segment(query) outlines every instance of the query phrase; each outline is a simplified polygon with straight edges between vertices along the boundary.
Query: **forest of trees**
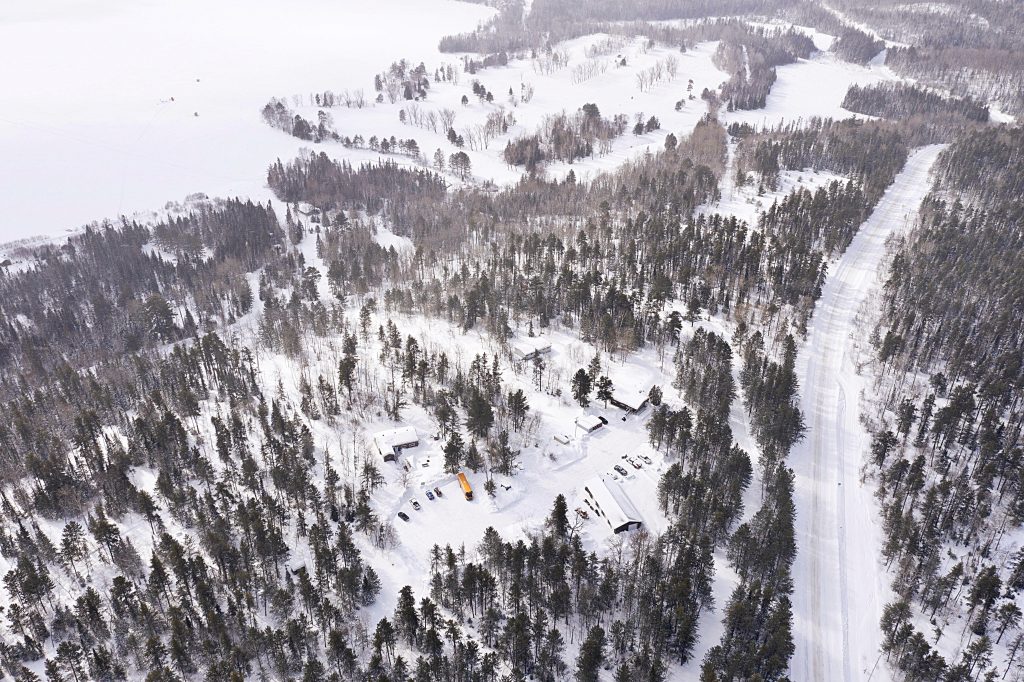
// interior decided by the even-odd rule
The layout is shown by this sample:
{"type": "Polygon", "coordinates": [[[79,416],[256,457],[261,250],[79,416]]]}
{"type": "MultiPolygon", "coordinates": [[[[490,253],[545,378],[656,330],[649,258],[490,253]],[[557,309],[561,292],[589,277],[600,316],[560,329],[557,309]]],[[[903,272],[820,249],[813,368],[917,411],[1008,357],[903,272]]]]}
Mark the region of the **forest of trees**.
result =
{"type": "Polygon", "coordinates": [[[1021,299],[1024,244],[1017,226],[1024,212],[1021,198],[1024,139],[1020,129],[991,129],[968,134],[943,153],[936,168],[937,186],[922,207],[916,228],[898,246],[885,283],[881,320],[872,337],[878,368],[877,399],[882,418],[876,429],[870,455],[879,484],[886,533],[885,558],[894,570],[898,600],[888,607],[882,625],[887,657],[910,679],[974,680],[989,673],[994,645],[1008,639],[1010,650],[1003,673],[1020,669],[1020,612],[1013,599],[1022,586],[1022,557],[1003,548],[1007,532],[1024,522],[1024,487],[1021,482],[1024,385],[1021,381],[1024,320],[1019,307],[1004,302],[1021,299]],[[938,634],[961,639],[961,659],[944,661],[911,622],[915,610],[930,616],[938,634]]]}
{"type": "MultiPolygon", "coordinates": [[[[556,42],[599,30],[609,34],[604,50],[638,35],[680,51],[716,39],[715,64],[730,76],[690,135],[667,134],[660,148],[586,181],[544,178],[542,164],[606,153],[617,136],[660,131],[657,117],[604,117],[595,104],[549,117],[535,134],[508,141],[503,159],[530,172],[504,189],[475,187],[468,153],[516,125],[512,114],[496,107],[480,130],[455,130],[453,113],[423,108],[433,82],[459,82],[460,66],[396,62],[375,77],[373,99],[400,104],[402,124],[443,133],[456,150],[434,154],[433,169],[337,162],[321,151],[271,163],[265,179],[284,209],[237,200],[198,201],[148,225],[126,219],[28,250],[22,263],[0,267],[0,543],[5,594],[0,673],[20,682],[54,681],[297,679],[306,682],[566,682],[661,682],[686,663],[706,682],[787,680],[794,647],[792,565],[796,555],[794,476],[786,458],[804,434],[796,367],[798,347],[834,259],[842,254],[916,145],[949,140],[915,226],[895,244],[861,369],[873,378],[867,482],[876,486],[895,597],[881,617],[884,664],[910,681],[972,682],[1024,671],[1024,635],[1017,595],[1024,586],[1024,555],[1013,542],[1024,519],[1024,277],[1024,135],[1019,128],[987,126],[990,95],[1021,108],[1019,54],[1011,32],[1024,23],[1015,4],[966,0],[956,22],[921,9],[918,28],[901,23],[896,1],[834,0],[838,9],[911,46],[888,50],[887,64],[928,84],[852,87],[843,106],[890,121],[812,120],[765,129],[719,123],[717,110],[764,108],[779,66],[812,56],[815,44],[800,31],[757,27],[734,17],[783,18],[836,33],[836,55],[861,64],[876,57],[884,45],[812,1],[575,0],[507,0],[480,30],[441,40],[469,74],[530,56],[553,67],[564,61],[556,42]],[[608,401],[613,391],[607,367],[646,349],[666,376],[635,423],[665,465],[655,471],[658,523],[588,550],[583,522],[560,493],[530,524],[485,532],[467,547],[438,542],[425,557],[405,557],[381,494],[404,473],[384,467],[362,440],[370,422],[398,422],[412,410],[430,421],[446,475],[465,470],[481,479],[481,498],[518,474],[545,416],[540,401],[608,401]],[[516,363],[508,341],[526,331],[558,332],[597,353],[589,365],[565,376],[542,357],[516,363]],[[835,173],[813,190],[799,185],[759,209],[753,224],[713,211],[726,172],[741,186],[776,192],[794,174],[835,173]],[[424,589],[403,586],[373,562],[391,556],[423,561],[424,589]],[[440,341],[415,323],[481,341],[482,353],[440,341]],[[412,242],[410,247],[381,246],[383,230],[412,242]],[[750,454],[733,437],[736,422],[752,436],[750,454]],[[724,626],[715,641],[700,626],[711,617],[724,626]],[[959,637],[948,661],[935,643],[959,637]],[[643,21],[701,19],[652,27],[643,21]],[[715,595],[715,575],[733,587],[715,595]]],[[[326,108],[368,105],[361,93],[312,95],[319,112],[314,123],[276,97],[262,111],[266,123],[304,141],[328,141],[426,160],[414,138],[341,136],[326,108]]],[[[472,96],[492,104],[496,94],[473,79],[472,96]]]]}

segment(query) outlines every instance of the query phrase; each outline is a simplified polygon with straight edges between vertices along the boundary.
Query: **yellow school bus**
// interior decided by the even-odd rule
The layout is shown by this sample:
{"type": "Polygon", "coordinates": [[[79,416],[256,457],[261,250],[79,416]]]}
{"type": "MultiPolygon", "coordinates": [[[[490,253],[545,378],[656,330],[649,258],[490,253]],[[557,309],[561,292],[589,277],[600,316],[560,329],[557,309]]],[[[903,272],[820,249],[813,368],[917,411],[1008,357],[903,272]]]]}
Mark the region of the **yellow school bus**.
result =
{"type": "Polygon", "coordinates": [[[469,482],[465,474],[461,472],[457,474],[457,477],[461,488],[467,501],[471,501],[473,498],[473,492],[469,482]]]}

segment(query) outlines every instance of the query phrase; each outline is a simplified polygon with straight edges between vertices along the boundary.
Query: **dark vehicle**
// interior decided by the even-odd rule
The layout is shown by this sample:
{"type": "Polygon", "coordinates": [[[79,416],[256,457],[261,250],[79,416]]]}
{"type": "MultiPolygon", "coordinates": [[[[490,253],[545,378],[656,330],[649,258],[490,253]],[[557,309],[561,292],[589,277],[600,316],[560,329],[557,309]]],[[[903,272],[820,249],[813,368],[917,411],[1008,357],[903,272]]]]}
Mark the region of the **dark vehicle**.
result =
{"type": "Polygon", "coordinates": [[[401,511],[397,512],[397,516],[401,519],[406,522],[409,522],[410,519],[408,515],[401,511]]]}
{"type": "Polygon", "coordinates": [[[411,504],[414,509],[418,511],[421,510],[421,506],[419,502],[415,499],[411,501],[411,504]]]}
{"type": "Polygon", "coordinates": [[[603,416],[598,415],[599,420],[605,425],[608,425],[608,420],[603,416]]]}
{"type": "Polygon", "coordinates": [[[428,489],[425,493],[425,494],[428,500],[433,501],[435,498],[434,494],[429,490],[428,489]]]}
{"type": "Polygon", "coordinates": [[[443,496],[442,492],[439,487],[434,487],[434,492],[438,498],[444,497],[443,496]]]}
{"type": "Polygon", "coordinates": [[[614,468],[616,472],[623,476],[628,476],[628,472],[625,468],[620,465],[615,465],[614,468]]]}

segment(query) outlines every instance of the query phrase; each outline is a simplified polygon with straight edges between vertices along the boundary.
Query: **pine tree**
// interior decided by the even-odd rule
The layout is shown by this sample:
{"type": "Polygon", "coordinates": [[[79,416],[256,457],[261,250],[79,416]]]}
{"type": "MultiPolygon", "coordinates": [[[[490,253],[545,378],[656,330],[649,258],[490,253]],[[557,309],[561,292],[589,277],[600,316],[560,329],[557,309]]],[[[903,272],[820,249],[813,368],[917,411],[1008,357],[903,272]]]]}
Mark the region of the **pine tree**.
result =
{"type": "Polygon", "coordinates": [[[567,503],[564,495],[558,494],[555,499],[552,511],[548,518],[548,524],[552,529],[555,535],[563,538],[568,535],[569,525],[567,503]]]}
{"type": "Polygon", "coordinates": [[[479,390],[473,389],[467,408],[466,426],[470,433],[476,438],[485,438],[494,422],[494,417],[493,410],[489,402],[479,390]]]}
{"type": "Polygon", "coordinates": [[[462,466],[464,455],[464,443],[458,431],[452,431],[450,438],[443,449],[444,455],[444,470],[448,473],[453,474],[457,473],[462,466]]]}
{"type": "Polygon", "coordinates": [[[609,377],[602,375],[597,379],[596,390],[596,395],[599,400],[603,400],[606,408],[609,400],[611,400],[613,396],[613,382],[609,377]]]}
{"type": "Polygon", "coordinates": [[[474,440],[470,444],[466,452],[464,465],[474,473],[478,473],[484,466],[483,460],[474,440]]]}
{"type": "Polygon", "coordinates": [[[510,419],[514,430],[519,431],[522,427],[529,409],[529,405],[525,394],[522,389],[518,389],[508,394],[507,401],[510,419]]]}
{"type": "Polygon", "coordinates": [[[581,407],[587,407],[589,404],[589,396],[592,388],[590,376],[585,369],[580,368],[573,377],[571,384],[572,393],[575,400],[579,403],[581,407]]]}
{"type": "Polygon", "coordinates": [[[594,625],[589,631],[581,647],[577,662],[575,678],[578,682],[598,682],[601,667],[604,660],[604,646],[605,634],[603,628],[594,625]]]}

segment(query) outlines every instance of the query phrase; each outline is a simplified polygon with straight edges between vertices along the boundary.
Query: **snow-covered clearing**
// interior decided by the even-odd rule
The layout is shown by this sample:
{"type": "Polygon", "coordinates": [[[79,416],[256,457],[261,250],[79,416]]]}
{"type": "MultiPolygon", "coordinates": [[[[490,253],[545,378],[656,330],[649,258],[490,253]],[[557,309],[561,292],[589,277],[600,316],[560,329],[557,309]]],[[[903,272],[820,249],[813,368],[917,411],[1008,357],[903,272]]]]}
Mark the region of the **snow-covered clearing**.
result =
{"type": "MultiPolygon", "coordinates": [[[[658,117],[662,129],[638,136],[629,131],[612,141],[611,150],[569,163],[550,163],[545,170],[551,178],[562,178],[572,170],[580,181],[602,171],[611,170],[645,152],[662,149],[667,132],[687,135],[707,112],[707,104],[698,97],[704,88],[715,91],[729,77],[711,62],[718,43],[704,43],[684,53],[663,46],[649,47],[646,39],[624,40],[621,49],[605,54],[587,54],[589,48],[609,40],[609,35],[596,34],[558,44],[555,49],[569,58],[565,67],[549,71],[533,59],[512,60],[506,65],[482,69],[475,74],[461,73],[458,82],[433,82],[426,100],[376,103],[361,109],[330,108],[339,136],[415,138],[428,166],[436,149],[441,149],[446,157],[459,149],[450,143],[442,126],[432,129],[399,121],[400,111],[410,114],[414,108],[426,115],[448,109],[455,113],[453,128],[468,140],[463,150],[470,156],[474,178],[506,185],[518,181],[524,172],[523,167],[509,167],[501,156],[508,141],[536,133],[547,117],[564,112],[572,114],[588,103],[595,103],[605,119],[621,113],[629,117],[629,129],[638,118],[658,117]],[[470,134],[484,127],[488,115],[501,111],[513,114],[516,123],[483,146],[468,144],[470,134]],[[677,59],[678,74],[641,91],[636,80],[639,73],[670,57],[677,59]],[[472,92],[472,82],[477,81],[493,94],[493,102],[483,101],[472,92]],[[523,86],[533,92],[524,102],[523,86]],[[679,99],[686,102],[678,112],[674,105],[679,99]]],[[[377,159],[380,155],[366,149],[348,149],[339,144],[329,143],[316,147],[335,158],[358,162],[377,159]]],[[[429,75],[444,62],[461,69],[458,55],[444,55],[441,59],[424,62],[429,75]]],[[[315,120],[319,108],[310,102],[296,110],[308,119],[315,120]]],[[[372,79],[358,85],[374,95],[372,79]]],[[[407,157],[392,156],[396,161],[412,163],[407,157]]]]}
{"type": "Polygon", "coordinates": [[[57,234],[90,221],[156,208],[196,191],[215,196],[248,196],[263,201],[271,195],[265,186],[265,168],[276,158],[292,158],[302,143],[266,127],[258,113],[270,95],[372,87],[372,75],[400,56],[435,63],[439,58],[437,43],[442,34],[470,30],[494,11],[481,5],[441,0],[380,0],[373,2],[307,0],[285,3],[268,0],[151,0],[147,2],[52,0],[45,2],[7,2],[0,5],[0,62],[4,63],[4,107],[0,115],[0,180],[6,207],[0,223],[0,243],[39,234],[57,234]]]}
{"type": "Polygon", "coordinates": [[[898,79],[888,67],[875,65],[862,66],[845,62],[828,52],[820,52],[805,60],[800,60],[796,63],[777,67],[777,79],[772,88],[764,109],[728,112],[722,115],[723,122],[728,125],[734,122],[745,123],[759,127],[804,122],[814,117],[841,119],[856,117],[865,118],[842,108],[842,103],[850,86],[855,84],[863,86],[898,79]]]}
{"type": "Polygon", "coordinates": [[[879,618],[890,593],[889,580],[880,560],[881,531],[872,488],[861,483],[862,458],[869,451],[869,436],[859,420],[858,396],[864,385],[853,361],[851,334],[855,331],[857,312],[876,279],[888,236],[909,226],[930,186],[928,174],[943,147],[933,146],[915,151],[831,273],[816,308],[798,364],[807,437],[794,448],[789,461],[796,473],[797,533],[798,554],[794,567],[794,635],[796,646],[792,667],[794,680],[885,680],[887,671],[879,663],[879,618]]]}

